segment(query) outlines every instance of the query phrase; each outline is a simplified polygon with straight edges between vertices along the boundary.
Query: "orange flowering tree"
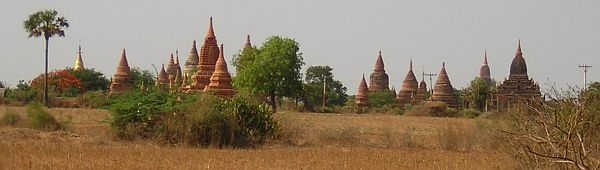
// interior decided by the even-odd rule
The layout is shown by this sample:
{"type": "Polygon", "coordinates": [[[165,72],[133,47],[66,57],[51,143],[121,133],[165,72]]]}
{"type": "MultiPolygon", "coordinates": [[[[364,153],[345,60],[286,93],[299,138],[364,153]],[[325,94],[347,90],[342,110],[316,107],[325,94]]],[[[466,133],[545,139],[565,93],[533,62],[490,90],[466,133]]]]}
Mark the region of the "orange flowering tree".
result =
{"type": "MultiPolygon", "coordinates": [[[[48,77],[48,83],[50,91],[55,92],[60,96],[74,96],[84,91],[83,85],[80,79],[79,79],[74,75],[67,70],[56,70],[49,73],[48,77]]],[[[31,85],[33,87],[36,89],[42,89],[44,84],[44,74],[39,75],[39,76],[32,80],[31,85]]]]}

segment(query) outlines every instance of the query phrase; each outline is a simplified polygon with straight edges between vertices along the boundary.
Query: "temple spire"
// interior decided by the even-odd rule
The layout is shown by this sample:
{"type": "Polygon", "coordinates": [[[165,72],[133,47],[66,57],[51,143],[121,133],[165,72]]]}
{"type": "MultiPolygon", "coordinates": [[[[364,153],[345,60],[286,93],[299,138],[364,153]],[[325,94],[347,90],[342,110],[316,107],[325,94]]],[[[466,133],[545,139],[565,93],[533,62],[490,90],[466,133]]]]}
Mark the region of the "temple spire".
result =
{"type": "Polygon", "coordinates": [[[215,37],[215,34],[213,28],[213,20],[211,15],[210,19],[209,26],[206,36],[207,37],[215,37]]]}
{"type": "Polygon", "coordinates": [[[385,68],[381,53],[381,50],[380,50],[377,57],[374,71],[384,71],[384,66],[385,68]]]}
{"type": "Polygon", "coordinates": [[[84,64],[82,59],[82,55],[81,54],[83,53],[81,49],[81,45],[79,45],[78,52],[75,52],[78,54],[74,65],[73,69],[76,70],[84,69],[84,64]]]}
{"type": "Polygon", "coordinates": [[[412,58],[411,56],[410,61],[409,70],[413,70],[413,63],[412,58]]]}
{"type": "Polygon", "coordinates": [[[250,39],[250,34],[248,34],[246,38],[246,43],[245,41],[244,49],[249,48],[253,47],[252,46],[250,39]]]}
{"type": "Polygon", "coordinates": [[[484,64],[487,65],[488,65],[487,52],[487,50],[485,50],[484,53],[484,64]]]}
{"type": "Polygon", "coordinates": [[[518,45],[517,52],[521,52],[521,42],[519,38],[518,40],[518,45]]]}

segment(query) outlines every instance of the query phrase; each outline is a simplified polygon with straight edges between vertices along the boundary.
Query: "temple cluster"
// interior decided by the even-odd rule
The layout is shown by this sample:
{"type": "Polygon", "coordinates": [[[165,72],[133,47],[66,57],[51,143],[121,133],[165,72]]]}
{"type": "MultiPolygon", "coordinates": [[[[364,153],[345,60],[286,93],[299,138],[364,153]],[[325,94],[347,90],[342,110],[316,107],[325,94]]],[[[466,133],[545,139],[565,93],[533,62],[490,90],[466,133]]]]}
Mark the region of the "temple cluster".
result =
{"type": "MultiPolygon", "coordinates": [[[[383,59],[382,55],[380,51],[376,59],[375,68],[370,76],[369,85],[367,86],[364,74],[361,80],[355,98],[355,104],[359,107],[369,106],[369,92],[390,92],[396,99],[399,106],[402,107],[408,104],[418,104],[424,101],[437,101],[446,103],[449,107],[456,108],[460,106],[457,96],[454,94],[454,90],[447,72],[445,63],[443,63],[432,90],[427,99],[425,94],[428,93],[427,86],[423,77],[419,83],[413,71],[413,64],[411,59],[409,65],[409,69],[404,79],[401,84],[401,89],[396,93],[395,87],[389,88],[389,76],[385,71],[383,59]]],[[[539,90],[539,85],[527,76],[527,66],[522,54],[521,45],[519,40],[516,54],[511,64],[509,78],[500,83],[489,99],[489,106],[502,110],[510,107],[511,103],[522,102],[529,102],[541,99],[541,94],[539,90]]],[[[484,54],[484,60],[479,72],[479,78],[489,85],[493,82],[490,72],[487,56],[487,51],[484,54]]]]}
{"type": "MultiPolygon", "coordinates": [[[[236,93],[231,84],[232,80],[224,57],[223,43],[219,46],[214,32],[212,19],[211,17],[208,29],[203,43],[199,52],[197,49],[196,41],[194,40],[188,57],[182,68],[179,59],[179,54],[177,50],[175,55],[171,54],[168,61],[167,65],[162,65],[158,74],[155,85],[160,89],[172,91],[187,92],[207,92],[225,98],[233,97],[236,93]]],[[[112,80],[109,94],[119,94],[133,89],[133,84],[131,75],[131,71],[126,58],[125,49],[123,49],[120,62],[117,66],[117,70],[112,80]]],[[[80,51],[74,69],[79,69],[83,68],[83,63],[80,51]]],[[[249,36],[246,42],[247,47],[249,44],[249,36]]]]}

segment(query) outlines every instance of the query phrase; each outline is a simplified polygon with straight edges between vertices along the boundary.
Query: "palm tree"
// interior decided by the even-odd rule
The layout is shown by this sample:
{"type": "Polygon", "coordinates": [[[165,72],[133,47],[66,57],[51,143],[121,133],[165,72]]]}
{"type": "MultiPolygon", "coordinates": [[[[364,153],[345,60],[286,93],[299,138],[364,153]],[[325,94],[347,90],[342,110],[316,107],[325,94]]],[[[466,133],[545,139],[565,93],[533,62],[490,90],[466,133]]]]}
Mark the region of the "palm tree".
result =
{"type": "Polygon", "coordinates": [[[28,16],[27,20],[24,21],[24,28],[27,33],[29,38],[34,37],[38,37],[43,36],[45,39],[45,66],[44,95],[44,99],[43,101],[45,105],[48,105],[48,49],[49,39],[57,34],[60,37],[64,37],[65,33],[64,31],[69,25],[68,21],[63,17],[57,17],[58,12],[54,10],[42,10],[34,13],[28,16]]]}

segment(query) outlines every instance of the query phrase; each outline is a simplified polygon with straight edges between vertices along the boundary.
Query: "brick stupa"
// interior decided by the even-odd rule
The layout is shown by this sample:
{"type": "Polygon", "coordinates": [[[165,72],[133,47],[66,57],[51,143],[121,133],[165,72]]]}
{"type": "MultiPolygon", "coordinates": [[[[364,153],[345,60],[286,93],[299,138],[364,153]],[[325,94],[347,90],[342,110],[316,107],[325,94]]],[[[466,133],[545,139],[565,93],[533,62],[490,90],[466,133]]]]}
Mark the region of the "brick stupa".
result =
{"type": "Polygon", "coordinates": [[[409,69],[409,70],[403,82],[402,83],[401,88],[397,96],[398,101],[400,105],[400,106],[404,106],[406,104],[411,103],[414,97],[416,97],[416,94],[418,90],[419,86],[418,82],[414,74],[413,69],[412,60],[410,60],[409,69]]]}
{"type": "Polygon", "coordinates": [[[126,57],[126,52],[123,48],[122,53],[122,54],[115,73],[113,77],[112,82],[110,86],[109,93],[111,95],[115,95],[120,94],[126,91],[133,89],[132,79],[131,75],[131,71],[126,57]]]}
{"type": "Polygon", "coordinates": [[[525,60],[522,53],[520,40],[519,42],[516,53],[514,58],[511,63],[510,70],[509,78],[500,84],[497,88],[496,92],[492,96],[493,103],[495,103],[498,109],[503,110],[507,108],[512,104],[517,104],[515,102],[541,100],[541,94],[538,86],[533,80],[528,77],[526,61],[525,60]]]}
{"type": "Polygon", "coordinates": [[[384,63],[382,57],[381,52],[380,50],[376,60],[375,67],[372,74],[370,76],[370,81],[368,89],[370,91],[389,91],[389,78],[385,71],[384,67],[384,63]]]}
{"type": "Polygon", "coordinates": [[[492,83],[491,75],[490,70],[488,63],[487,55],[487,51],[485,51],[484,54],[484,60],[480,68],[479,78],[480,78],[485,81],[488,85],[492,83]]]}
{"type": "Polygon", "coordinates": [[[83,53],[81,49],[81,46],[79,46],[77,54],[76,60],[73,67],[73,70],[78,70],[85,69],[82,57],[82,53],[83,53]]]}
{"type": "Polygon", "coordinates": [[[210,83],[210,79],[215,69],[215,65],[217,60],[219,56],[219,49],[213,28],[212,19],[211,16],[208,30],[204,40],[204,43],[201,48],[200,56],[200,60],[198,65],[197,72],[192,77],[192,89],[198,90],[202,90],[210,83]]]}
{"type": "Polygon", "coordinates": [[[169,59],[166,69],[167,76],[175,76],[175,75],[177,71],[175,65],[174,57],[172,53],[171,52],[169,59]]]}
{"type": "Polygon", "coordinates": [[[425,94],[427,91],[427,86],[425,81],[424,80],[424,74],[423,72],[423,77],[420,83],[419,82],[419,87],[417,91],[416,95],[413,99],[413,103],[418,104],[425,100],[426,100],[425,95],[425,94]]]}
{"type": "Polygon", "coordinates": [[[359,84],[357,92],[355,96],[355,103],[358,107],[362,107],[369,106],[368,95],[368,88],[367,84],[365,80],[365,76],[363,75],[361,80],[359,84]]]}
{"type": "Polygon", "coordinates": [[[433,93],[431,96],[430,100],[433,101],[440,101],[446,103],[450,107],[454,108],[458,108],[459,104],[457,99],[453,94],[453,88],[450,81],[445,68],[445,63],[443,63],[440,71],[435,85],[434,86],[433,93]]]}
{"type": "Polygon", "coordinates": [[[178,50],[176,50],[176,54],[174,63],[175,67],[175,75],[174,73],[176,85],[179,86],[182,84],[183,78],[183,74],[181,66],[179,60],[179,54],[178,50]]]}
{"type": "MultiPolygon", "coordinates": [[[[194,39],[192,46],[185,63],[184,64],[183,73],[183,77],[191,78],[197,71],[197,69],[199,61],[199,57],[198,52],[196,46],[196,42],[194,39]]],[[[190,79],[185,79],[188,80],[190,79]]]]}
{"type": "Polygon", "coordinates": [[[169,76],[167,72],[166,72],[163,64],[161,67],[161,69],[158,74],[157,79],[156,85],[161,87],[165,87],[169,85],[170,83],[169,76]]]}
{"type": "Polygon", "coordinates": [[[219,57],[217,61],[216,60],[215,70],[211,76],[209,85],[204,89],[204,91],[220,97],[227,98],[233,97],[236,93],[233,88],[231,83],[232,81],[230,73],[228,71],[227,65],[224,56],[223,48],[223,44],[221,44],[219,57]]]}

